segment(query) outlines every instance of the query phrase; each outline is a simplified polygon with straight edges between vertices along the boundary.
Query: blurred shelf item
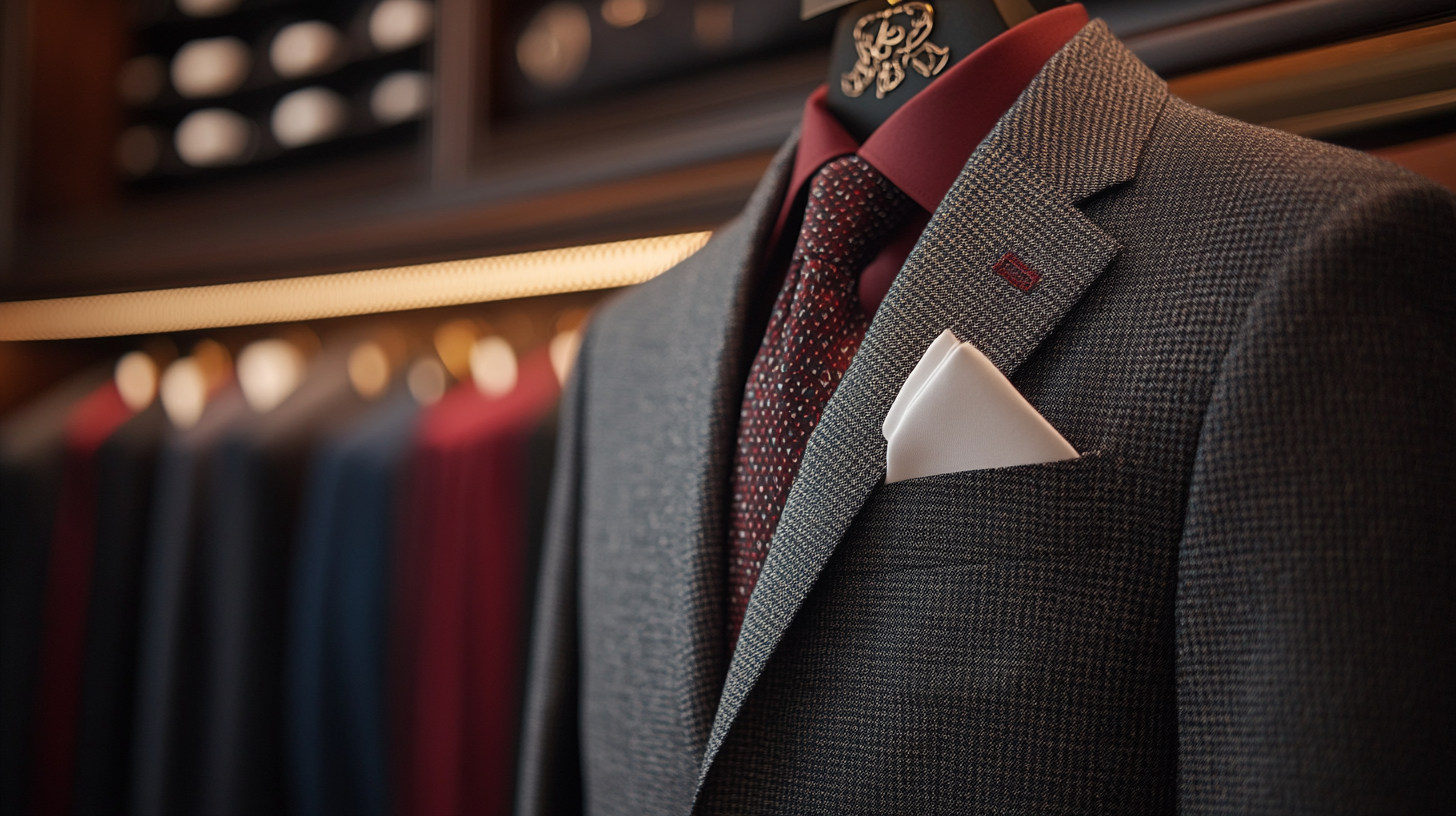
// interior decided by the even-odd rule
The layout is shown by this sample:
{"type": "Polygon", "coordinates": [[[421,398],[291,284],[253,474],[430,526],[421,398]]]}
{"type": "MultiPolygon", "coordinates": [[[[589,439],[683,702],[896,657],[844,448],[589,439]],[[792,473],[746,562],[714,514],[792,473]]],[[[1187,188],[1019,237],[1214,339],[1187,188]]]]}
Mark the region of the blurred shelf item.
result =
{"type": "Polygon", "coordinates": [[[222,96],[236,91],[246,82],[252,69],[251,50],[240,39],[230,36],[192,40],[181,47],[172,58],[170,75],[173,86],[181,96],[187,99],[195,99],[222,96]]]}
{"type": "Polygon", "coordinates": [[[310,86],[289,93],[282,97],[272,111],[270,122],[273,136],[283,148],[295,148],[326,141],[339,135],[347,125],[348,105],[339,94],[328,88],[319,86],[310,86]]]}
{"type": "Polygon", "coordinates": [[[393,52],[426,42],[432,31],[434,23],[434,11],[431,5],[423,0],[384,0],[375,6],[370,13],[368,27],[370,39],[374,46],[382,52],[393,52]]]}
{"type": "Polygon", "coordinates": [[[369,104],[371,115],[384,126],[423,117],[430,109],[432,98],[431,78],[425,71],[396,71],[382,78],[370,93],[369,104]]]}
{"type": "Polygon", "coordinates": [[[421,128],[404,126],[421,118],[418,114],[385,119],[372,115],[367,97],[383,78],[404,71],[427,76],[434,7],[425,0],[264,0],[208,7],[207,14],[159,0],[143,0],[131,19],[130,56],[116,70],[116,90],[127,126],[116,146],[126,201],[176,188],[195,189],[238,177],[257,177],[332,161],[341,154],[375,152],[393,145],[419,145],[421,128]],[[229,134],[236,137],[248,122],[246,146],[233,137],[228,151],[187,152],[198,136],[182,132],[205,109],[206,135],[219,135],[220,111],[231,117],[229,134]],[[151,161],[141,161],[141,132],[171,133],[151,161]],[[299,152],[299,148],[326,143],[329,147],[299,152]]]}
{"type": "Polygon", "coordinates": [[[117,168],[126,176],[132,178],[144,176],[151,172],[160,160],[163,152],[163,144],[166,134],[156,128],[144,125],[136,125],[128,128],[119,136],[116,145],[115,157],[117,168]]]}
{"type": "Polygon", "coordinates": [[[642,282],[662,273],[701,248],[711,234],[702,232],[502,256],[301,278],[45,300],[0,303],[0,341],[45,340],[147,334],[244,325],[296,321],[427,308],[620,287],[642,282]]]}
{"type": "Polygon", "coordinates": [[[269,59],[274,72],[284,79],[294,79],[320,73],[327,70],[343,55],[343,37],[333,25],[317,20],[310,20],[288,24],[275,35],[269,46],[269,59]]]}
{"type": "Polygon", "coordinates": [[[240,5],[242,0],[177,0],[178,9],[184,14],[197,18],[211,18],[221,16],[230,13],[240,5]]]}
{"type": "Polygon", "coordinates": [[[249,120],[226,108],[204,108],[190,113],[178,124],[174,136],[174,145],[178,155],[188,166],[203,168],[227,166],[244,161],[255,143],[254,130],[249,120]]]}
{"type": "Polygon", "coordinates": [[[153,54],[143,54],[129,59],[120,67],[117,79],[117,93],[121,100],[130,107],[142,107],[155,101],[165,89],[168,78],[167,68],[161,58],[153,54]]]}
{"type": "Polygon", "coordinates": [[[564,107],[569,103],[627,89],[662,83],[663,78],[705,72],[718,66],[828,43],[834,26],[832,16],[800,21],[797,3],[778,0],[529,0],[524,3],[503,5],[501,23],[514,58],[497,61],[502,84],[497,106],[506,115],[564,107]]]}

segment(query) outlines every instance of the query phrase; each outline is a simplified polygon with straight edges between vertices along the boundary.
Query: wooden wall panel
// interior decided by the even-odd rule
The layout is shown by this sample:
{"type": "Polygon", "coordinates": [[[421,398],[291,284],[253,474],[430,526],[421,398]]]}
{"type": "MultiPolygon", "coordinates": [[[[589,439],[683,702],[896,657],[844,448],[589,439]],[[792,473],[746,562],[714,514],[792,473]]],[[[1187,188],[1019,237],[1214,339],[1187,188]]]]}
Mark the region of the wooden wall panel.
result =
{"type": "Polygon", "coordinates": [[[112,157],[113,143],[120,129],[121,111],[115,88],[116,71],[126,55],[128,23],[125,0],[32,0],[29,11],[30,81],[30,121],[27,158],[23,165],[23,180],[33,218],[94,210],[115,203],[119,190],[112,157]]]}

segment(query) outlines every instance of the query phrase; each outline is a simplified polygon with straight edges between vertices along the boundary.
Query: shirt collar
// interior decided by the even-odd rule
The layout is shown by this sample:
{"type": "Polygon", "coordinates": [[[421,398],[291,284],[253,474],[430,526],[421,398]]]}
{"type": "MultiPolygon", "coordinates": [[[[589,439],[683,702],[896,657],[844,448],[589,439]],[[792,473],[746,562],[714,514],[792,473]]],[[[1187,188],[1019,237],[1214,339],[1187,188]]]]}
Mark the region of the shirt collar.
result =
{"type": "Polygon", "coordinates": [[[825,162],[844,155],[859,154],[927,212],[934,212],[971,155],[1046,62],[1085,26],[1089,17],[1081,4],[1075,3],[1036,15],[1001,34],[961,60],[894,113],[860,146],[827,108],[827,85],[816,89],[806,102],[790,185],[773,232],[775,245],[801,189],[825,162]]]}

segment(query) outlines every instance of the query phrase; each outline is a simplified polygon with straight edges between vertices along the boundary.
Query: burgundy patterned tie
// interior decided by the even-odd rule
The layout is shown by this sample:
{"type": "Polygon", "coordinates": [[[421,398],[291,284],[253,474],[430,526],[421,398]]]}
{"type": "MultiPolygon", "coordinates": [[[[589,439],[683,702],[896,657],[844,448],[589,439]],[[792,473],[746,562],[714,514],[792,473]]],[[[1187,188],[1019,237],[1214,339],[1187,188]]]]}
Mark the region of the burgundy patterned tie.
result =
{"type": "Polygon", "coordinates": [[[748,603],[810,435],[863,338],[867,323],[857,301],[857,277],[874,255],[907,219],[914,203],[861,157],[849,156],[827,163],[813,179],[802,227],[786,277],[771,314],[763,341],[751,367],[741,409],[733,478],[728,577],[729,593],[728,638],[730,655],[736,643],[748,603]]]}

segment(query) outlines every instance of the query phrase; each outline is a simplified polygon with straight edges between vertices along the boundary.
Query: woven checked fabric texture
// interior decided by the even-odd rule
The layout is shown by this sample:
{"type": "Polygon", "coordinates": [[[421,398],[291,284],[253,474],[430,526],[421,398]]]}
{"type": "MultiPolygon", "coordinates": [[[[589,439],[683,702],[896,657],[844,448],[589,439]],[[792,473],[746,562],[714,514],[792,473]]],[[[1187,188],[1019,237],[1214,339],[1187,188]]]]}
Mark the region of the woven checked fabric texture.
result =
{"type": "Polygon", "coordinates": [[[523,727],[518,812],[530,814],[681,813],[692,796],[726,670],[724,616],[728,494],[743,385],[758,338],[746,339],[744,315],[753,295],[758,258],[749,250],[767,243],[773,224],[768,213],[782,202],[796,147],[792,140],[782,147],[742,215],[715,233],[729,239],[709,242],[673,286],[638,289],[631,314],[589,324],[562,402],[558,451],[532,636],[530,675],[523,727]],[[610,515],[626,524],[611,530],[595,523],[610,515]],[[582,617],[584,609],[618,609],[610,616],[582,617]],[[605,471],[613,457],[621,465],[611,477],[605,471]],[[605,360],[593,357],[596,347],[610,350],[605,360]],[[639,383],[636,395],[615,386],[639,383]],[[599,444],[607,441],[619,452],[605,454],[599,444]],[[604,696],[617,702],[604,706],[591,703],[604,696]],[[638,747],[623,750],[622,736],[638,747]]]}
{"type": "Polygon", "coordinates": [[[1450,811],[1456,748],[1456,546],[1456,504],[1448,500],[1456,461],[1456,286],[1448,251],[1456,236],[1456,203],[1448,191],[1366,155],[1231,121],[1178,100],[1096,21],[1049,63],[972,158],[921,236],[811,436],[723,678],[723,555],[738,410],[756,338],[745,338],[744,315],[788,174],[791,141],[740,218],[679,267],[607,304],[595,317],[577,369],[543,587],[521,780],[521,814],[1012,814],[1421,813],[1450,811]],[[1072,462],[958,473],[884,485],[884,412],[927,345],[946,327],[976,344],[1084,457],[1072,462]],[[992,270],[1011,251],[1043,277],[1023,292],[992,270]]]}
{"type": "Polygon", "coordinates": [[[742,404],[733,479],[728,562],[728,641],[730,654],[736,642],[746,608],[809,437],[859,347],[868,322],[858,305],[857,275],[889,237],[902,226],[914,207],[913,202],[861,157],[848,155],[825,164],[813,179],[801,230],[784,283],[774,305],[763,341],[751,367],[742,404]]]}

